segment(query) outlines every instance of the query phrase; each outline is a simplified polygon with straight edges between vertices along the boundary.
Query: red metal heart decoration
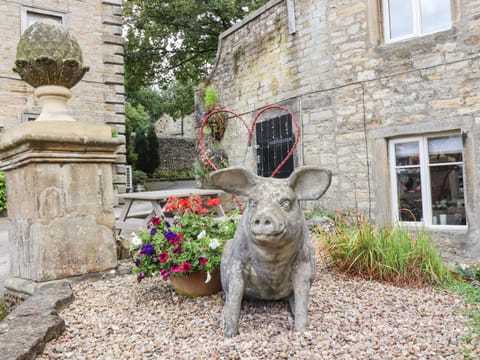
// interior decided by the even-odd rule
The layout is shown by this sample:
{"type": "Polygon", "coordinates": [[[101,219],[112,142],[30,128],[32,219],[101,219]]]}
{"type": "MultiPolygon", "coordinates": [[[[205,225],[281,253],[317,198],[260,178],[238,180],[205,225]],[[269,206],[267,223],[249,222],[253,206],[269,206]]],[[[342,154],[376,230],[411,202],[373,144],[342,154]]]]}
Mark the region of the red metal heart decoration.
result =
{"type": "Polygon", "coordinates": [[[201,125],[199,133],[199,139],[200,155],[204,158],[205,162],[213,169],[218,170],[214,163],[212,163],[206,154],[205,146],[203,140],[203,131],[210,117],[218,113],[226,113],[234,116],[227,119],[237,118],[241,121],[247,130],[248,134],[249,134],[247,146],[251,146],[255,125],[262,114],[271,109],[278,109],[287,112],[290,116],[296,128],[296,136],[294,144],[287,155],[280,163],[270,176],[273,177],[293,155],[298,143],[300,136],[300,126],[298,121],[294,114],[287,108],[279,105],[271,105],[262,109],[256,114],[250,127],[248,125],[244,119],[238,114],[230,110],[224,109],[214,111],[204,118],[201,125]]]}

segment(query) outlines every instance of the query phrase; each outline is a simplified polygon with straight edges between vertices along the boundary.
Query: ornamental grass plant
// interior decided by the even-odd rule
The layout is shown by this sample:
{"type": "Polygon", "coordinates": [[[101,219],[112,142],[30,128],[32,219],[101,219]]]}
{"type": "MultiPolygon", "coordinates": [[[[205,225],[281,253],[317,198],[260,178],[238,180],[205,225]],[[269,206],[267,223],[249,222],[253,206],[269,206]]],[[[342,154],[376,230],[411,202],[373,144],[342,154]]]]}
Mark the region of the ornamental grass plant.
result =
{"type": "Polygon", "coordinates": [[[397,225],[392,227],[382,226],[376,226],[364,219],[351,220],[337,216],[335,220],[336,230],[330,234],[320,230],[319,235],[329,260],[341,271],[351,275],[358,276],[372,280],[384,281],[397,285],[419,286],[424,285],[437,285],[447,282],[451,279],[450,272],[444,264],[430,236],[424,231],[411,232],[407,228],[397,225]]]}
{"type": "Polygon", "coordinates": [[[221,203],[219,198],[211,198],[205,201],[198,196],[179,199],[175,197],[169,198],[164,211],[174,217],[171,221],[156,217],[152,219],[149,228],[141,231],[139,236],[135,235],[131,238],[135,264],[133,271],[137,276],[138,283],[145,277],[150,277],[159,273],[165,281],[172,277],[183,277],[195,272],[204,271],[208,277],[214,271],[220,267],[221,258],[225,242],[234,236],[238,221],[232,218],[220,219],[214,217],[215,210],[221,203]]]}

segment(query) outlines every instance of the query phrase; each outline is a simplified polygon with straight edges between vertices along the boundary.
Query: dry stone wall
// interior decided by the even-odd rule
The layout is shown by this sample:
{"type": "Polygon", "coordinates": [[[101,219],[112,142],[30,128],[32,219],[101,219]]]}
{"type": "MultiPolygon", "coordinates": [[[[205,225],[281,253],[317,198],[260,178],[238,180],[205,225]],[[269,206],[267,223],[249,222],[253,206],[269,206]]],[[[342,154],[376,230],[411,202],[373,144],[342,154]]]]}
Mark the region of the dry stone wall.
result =
{"type": "Polygon", "coordinates": [[[170,170],[177,170],[192,169],[195,161],[196,153],[196,140],[189,138],[167,137],[159,137],[160,168],[170,170]]]}

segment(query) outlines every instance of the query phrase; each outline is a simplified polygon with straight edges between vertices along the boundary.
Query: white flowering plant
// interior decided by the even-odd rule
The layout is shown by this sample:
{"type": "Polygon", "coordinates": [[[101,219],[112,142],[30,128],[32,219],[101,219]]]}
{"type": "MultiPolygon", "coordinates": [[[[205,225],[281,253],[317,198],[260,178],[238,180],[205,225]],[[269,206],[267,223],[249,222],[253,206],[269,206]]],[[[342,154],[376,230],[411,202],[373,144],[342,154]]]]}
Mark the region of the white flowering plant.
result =
{"type": "Polygon", "coordinates": [[[148,229],[144,230],[138,235],[134,235],[131,239],[135,265],[133,269],[139,283],[144,277],[149,277],[159,273],[165,281],[172,277],[183,277],[191,273],[203,271],[209,276],[212,272],[220,267],[222,253],[225,242],[234,236],[238,221],[230,218],[220,220],[213,217],[214,209],[221,204],[219,198],[211,198],[204,202],[198,195],[187,198],[170,197],[164,211],[173,214],[173,221],[168,221],[158,218],[153,218],[148,229]]]}

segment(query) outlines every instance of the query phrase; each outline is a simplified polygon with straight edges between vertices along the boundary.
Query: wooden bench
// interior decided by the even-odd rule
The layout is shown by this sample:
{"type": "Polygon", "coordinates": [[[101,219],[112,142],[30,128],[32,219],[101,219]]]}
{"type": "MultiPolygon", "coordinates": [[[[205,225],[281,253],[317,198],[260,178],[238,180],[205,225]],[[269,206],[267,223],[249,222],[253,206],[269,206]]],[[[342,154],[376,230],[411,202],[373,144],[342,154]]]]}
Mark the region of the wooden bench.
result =
{"type": "MultiPolygon", "coordinates": [[[[210,189],[182,188],[184,189],[176,189],[130,193],[116,194],[117,197],[126,199],[118,219],[115,223],[117,234],[120,235],[122,231],[134,232],[138,232],[140,228],[147,228],[150,222],[153,217],[159,217],[167,219],[168,217],[164,210],[169,197],[183,198],[187,198],[191,196],[199,196],[203,198],[208,197],[217,197],[223,193],[222,190],[210,189]],[[134,204],[140,202],[148,202],[151,206],[151,210],[147,211],[133,211],[134,204]]],[[[216,215],[219,217],[225,217],[224,208],[220,205],[216,207],[216,215]]]]}

